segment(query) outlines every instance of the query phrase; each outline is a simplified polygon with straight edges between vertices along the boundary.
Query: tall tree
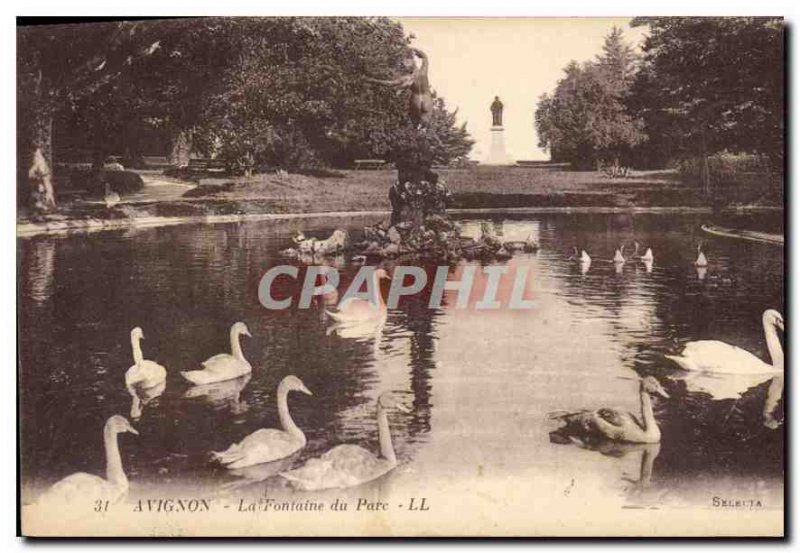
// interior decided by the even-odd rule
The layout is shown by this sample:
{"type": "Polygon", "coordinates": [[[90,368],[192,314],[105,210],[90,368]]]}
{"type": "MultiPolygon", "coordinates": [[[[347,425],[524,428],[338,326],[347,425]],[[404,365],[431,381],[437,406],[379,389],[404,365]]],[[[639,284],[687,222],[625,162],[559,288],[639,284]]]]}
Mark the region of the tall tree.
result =
{"type": "MultiPolygon", "coordinates": [[[[386,18],[267,18],[248,20],[240,53],[223,76],[224,86],[209,100],[201,132],[203,143],[221,145],[221,154],[230,166],[249,173],[258,164],[279,166],[289,169],[311,165],[345,164],[359,157],[386,156],[395,133],[406,126],[406,100],[390,90],[370,83],[365,76],[397,72],[409,51],[408,40],[399,24],[386,18]]],[[[441,132],[440,140],[456,150],[466,144],[455,127],[455,120],[448,117],[442,100],[436,128],[441,132]]]]}
{"type": "Polygon", "coordinates": [[[724,150],[765,154],[777,168],[782,165],[783,157],[784,82],[783,23],[781,18],[746,17],[713,18],[682,17],[678,18],[637,18],[631,23],[635,26],[648,25],[650,32],[643,45],[643,67],[637,78],[632,101],[646,123],[648,134],[666,142],[676,155],[700,157],[704,160],[703,183],[708,186],[707,160],[709,155],[724,150]]]}
{"type": "Polygon", "coordinates": [[[641,122],[629,112],[626,102],[635,70],[636,58],[632,48],[623,40],[621,29],[614,27],[604,41],[603,50],[595,61],[582,64],[572,61],[564,69],[565,76],[559,81],[554,92],[540,97],[535,113],[535,122],[541,148],[550,150],[551,156],[555,161],[567,161],[579,168],[589,168],[600,162],[609,162],[617,166],[625,162],[632,148],[644,140],[641,122]]]}
{"type": "Polygon", "coordinates": [[[26,184],[20,192],[30,196],[30,205],[38,210],[47,211],[55,208],[56,203],[51,181],[53,120],[59,110],[70,108],[129,70],[133,60],[154,54],[160,44],[158,38],[138,22],[119,22],[77,27],[71,25],[20,27],[17,32],[18,94],[18,180],[26,184]]]}

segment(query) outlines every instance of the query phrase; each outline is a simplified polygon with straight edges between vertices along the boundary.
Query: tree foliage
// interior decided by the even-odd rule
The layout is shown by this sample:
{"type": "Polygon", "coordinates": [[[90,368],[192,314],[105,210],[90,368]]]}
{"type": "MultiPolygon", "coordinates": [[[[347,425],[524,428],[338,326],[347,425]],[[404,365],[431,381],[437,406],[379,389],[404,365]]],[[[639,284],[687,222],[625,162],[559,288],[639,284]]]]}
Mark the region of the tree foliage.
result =
{"type": "Polygon", "coordinates": [[[615,27],[605,39],[602,52],[595,61],[582,64],[573,61],[564,70],[565,75],[558,83],[554,92],[540,97],[535,114],[535,122],[541,148],[550,150],[552,158],[557,161],[567,161],[578,167],[586,168],[594,166],[597,162],[611,161],[617,163],[629,154],[630,150],[644,139],[641,121],[630,113],[626,104],[634,74],[636,59],[630,46],[623,41],[621,29],[615,27]]]}
{"type": "MultiPolygon", "coordinates": [[[[222,157],[244,167],[263,164],[288,168],[322,165],[346,165],[356,158],[391,157],[393,138],[407,126],[406,99],[390,90],[366,81],[365,76],[398,72],[402,59],[409,55],[408,41],[400,25],[384,18],[282,18],[246,20],[239,57],[222,77],[226,84],[207,104],[203,123],[198,127],[202,142],[208,146],[219,145],[222,157]]],[[[439,156],[446,161],[465,154],[471,145],[463,127],[455,129],[455,120],[439,101],[434,126],[444,146],[439,156]]]]}
{"type": "Polygon", "coordinates": [[[634,26],[648,25],[650,32],[643,45],[643,65],[633,89],[632,105],[645,121],[648,134],[657,139],[656,146],[674,157],[703,156],[726,150],[730,151],[765,154],[778,166],[783,160],[784,79],[783,72],[783,21],[779,18],[741,17],[717,18],[682,17],[678,18],[638,18],[633,21],[634,26]]]}
{"type": "MultiPolygon", "coordinates": [[[[48,161],[53,117],[58,125],[68,125],[67,135],[82,136],[98,161],[108,154],[138,149],[137,135],[152,136],[153,131],[164,133],[174,145],[190,145],[196,150],[221,158],[231,169],[248,171],[261,167],[299,168],[326,165],[343,166],[360,157],[390,156],[391,138],[407,127],[407,98],[365,80],[366,76],[397,74],[410,53],[409,40],[400,24],[389,18],[218,18],[206,18],[23,28],[18,31],[20,128],[39,129],[36,142],[45,141],[48,161]]],[[[471,144],[464,126],[458,127],[441,99],[433,127],[442,145],[438,156],[445,162],[466,154],[471,144]]]]}
{"type": "Polygon", "coordinates": [[[70,25],[23,27],[17,32],[17,84],[18,88],[17,121],[18,182],[22,185],[20,197],[28,199],[38,209],[49,210],[56,206],[50,178],[52,167],[52,139],[54,118],[60,112],[74,109],[81,102],[128,74],[134,62],[150,56],[159,49],[160,42],[151,30],[137,22],[118,22],[114,23],[100,23],[87,28],[70,25]]]}
{"type": "MultiPolygon", "coordinates": [[[[537,105],[535,116],[540,147],[549,149],[554,160],[569,161],[578,166],[589,166],[596,161],[619,156],[627,163],[650,166],[662,166],[670,160],[705,159],[716,153],[729,152],[766,156],[774,167],[781,167],[784,155],[784,50],[783,21],[779,18],[747,17],[712,18],[696,17],[651,17],[633,19],[632,26],[647,26],[649,33],[643,42],[641,59],[622,39],[621,30],[615,29],[607,36],[601,53],[591,62],[569,64],[553,92],[542,96],[537,105]]],[[[709,179],[706,160],[703,181],[708,184],[709,179]]]]}

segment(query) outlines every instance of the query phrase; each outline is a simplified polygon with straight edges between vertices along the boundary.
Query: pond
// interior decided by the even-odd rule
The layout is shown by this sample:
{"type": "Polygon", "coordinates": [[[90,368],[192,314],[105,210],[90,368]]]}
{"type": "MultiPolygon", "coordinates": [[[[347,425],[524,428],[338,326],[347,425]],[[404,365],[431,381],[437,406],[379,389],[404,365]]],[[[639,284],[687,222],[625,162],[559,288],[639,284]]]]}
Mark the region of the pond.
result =
{"type": "MultiPolygon", "coordinates": [[[[617,213],[545,214],[462,217],[463,233],[475,235],[485,222],[506,240],[522,240],[531,232],[541,245],[537,253],[518,253],[508,264],[528,267],[528,291],[535,301],[532,309],[456,310],[450,303],[430,310],[425,301],[405,300],[373,334],[332,333],[322,307],[268,311],[257,300],[258,283],[267,268],[287,262],[278,254],[296,230],[323,237],[339,225],[356,230],[378,219],[370,218],[184,226],[18,239],[19,276],[22,499],[28,503],[53,482],[72,472],[104,473],[101,427],[108,416],[131,412],[123,375],[132,362],[129,333],[135,325],[144,328],[144,355],[169,369],[166,390],[144,407],[142,418],[134,423],[140,434],[121,436],[122,460],[132,486],[127,499],[182,496],[230,497],[325,498],[331,493],[294,491],[273,474],[341,443],[355,443],[377,452],[376,397],[390,389],[411,411],[388,415],[399,466],[385,477],[347,493],[372,498],[427,496],[432,503],[525,504],[529,516],[546,517],[552,506],[571,500],[576,513],[591,508],[711,506],[714,499],[757,498],[767,509],[783,509],[783,427],[767,429],[760,415],[770,382],[755,383],[736,398],[692,387],[674,375],[675,366],[663,357],[691,340],[716,339],[735,344],[768,361],[760,314],[768,307],[784,311],[784,257],[779,247],[709,237],[700,230],[701,223],[776,227],[776,215],[727,216],[617,213]],[[663,438],[660,445],[616,447],[599,451],[551,441],[552,411],[619,406],[639,414],[639,375],[656,375],[671,397],[653,400],[663,438]],[[314,395],[293,394],[289,399],[291,413],[308,438],[308,447],[282,467],[260,467],[233,475],[209,462],[209,452],[222,449],[260,427],[278,427],[274,390],[288,373],[299,376],[314,395]],[[228,330],[235,321],[245,321],[254,336],[242,338],[243,351],[254,367],[252,375],[214,393],[194,394],[179,372],[198,368],[201,361],[228,348],[228,330]],[[637,242],[655,252],[652,267],[633,260],[618,268],[609,261],[619,245],[637,242]],[[569,258],[575,245],[590,253],[594,261],[585,271],[569,258]],[[710,265],[702,272],[692,264],[701,239],[710,265]]],[[[352,277],[358,267],[346,262],[339,271],[352,277]]]]}

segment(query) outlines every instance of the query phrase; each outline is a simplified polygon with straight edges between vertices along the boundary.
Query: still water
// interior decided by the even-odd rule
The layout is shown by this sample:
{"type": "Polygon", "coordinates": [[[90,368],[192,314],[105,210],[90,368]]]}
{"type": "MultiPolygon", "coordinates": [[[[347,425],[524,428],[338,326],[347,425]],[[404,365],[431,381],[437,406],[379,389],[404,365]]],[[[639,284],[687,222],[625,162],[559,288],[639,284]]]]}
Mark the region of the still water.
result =
{"type": "MultiPolygon", "coordinates": [[[[378,452],[374,400],[384,390],[393,390],[412,412],[389,414],[399,467],[357,493],[386,494],[392,489],[469,494],[483,481],[486,490],[535,482],[534,502],[544,509],[555,497],[601,497],[619,507],[711,505],[713,498],[760,500],[763,508],[783,508],[783,428],[765,429],[761,415],[769,381],[744,390],[738,399],[717,399],[669,377],[675,369],[664,357],[690,340],[715,339],[738,345],[769,361],[760,316],[766,308],[784,309],[784,259],[781,247],[706,237],[699,228],[711,215],[626,214],[543,214],[462,219],[464,233],[476,235],[485,221],[505,240],[522,240],[532,232],[542,247],[536,254],[517,254],[508,264],[529,267],[528,291],[536,306],[525,310],[429,309],[423,299],[403,302],[375,332],[352,336],[333,332],[320,304],[306,310],[267,311],[257,300],[258,282],[267,268],[286,262],[279,254],[296,230],[323,237],[339,225],[358,231],[372,218],[186,226],[19,239],[21,438],[23,502],[32,502],[41,490],[72,472],[104,473],[101,427],[109,416],[131,411],[123,374],[132,363],[129,333],[134,326],[144,327],[144,354],[169,370],[165,392],[147,404],[135,425],[141,434],[120,436],[123,463],[131,483],[128,499],[186,494],[321,498],[322,494],[292,492],[275,473],[342,443],[356,443],[378,452]],[[639,414],[638,375],[656,375],[671,395],[654,401],[663,437],[660,445],[619,447],[596,451],[550,441],[550,411],[619,406],[639,414]],[[209,462],[209,451],[222,449],[260,427],[278,427],[274,389],[286,374],[297,374],[315,395],[290,395],[290,412],[308,437],[308,447],[281,467],[257,467],[233,475],[209,462]],[[229,349],[228,328],[241,319],[254,335],[241,341],[253,375],[206,394],[193,393],[178,371],[197,369],[202,360],[229,349]],[[633,260],[620,268],[607,261],[622,242],[630,249],[635,240],[656,254],[652,268],[633,260]],[[594,260],[587,271],[568,259],[574,244],[588,251],[594,260]],[[702,274],[692,265],[700,239],[711,264],[702,274]]],[[[776,216],[714,216],[716,224],[778,226],[776,216]]],[[[346,263],[340,267],[345,282],[358,268],[346,263]]]]}

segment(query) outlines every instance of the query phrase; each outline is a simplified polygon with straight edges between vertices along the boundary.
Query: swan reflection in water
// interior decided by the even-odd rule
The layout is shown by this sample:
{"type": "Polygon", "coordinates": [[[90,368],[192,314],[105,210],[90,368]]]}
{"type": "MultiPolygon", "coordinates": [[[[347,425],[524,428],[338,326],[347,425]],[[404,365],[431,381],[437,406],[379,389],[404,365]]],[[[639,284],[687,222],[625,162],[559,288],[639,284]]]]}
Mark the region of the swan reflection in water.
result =
{"type": "Polygon", "coordinates": [[[550,442],[556,444],[573,444],[580,448],[598,452],[604,456],[619,459],[621,464],[625,460],[640,456],[639,473],[633,477],[626,475],[623,470],[621,480],[627,483],[624,492],[629,503],[624,507],[633,508],[652,508],[661,505],[670,491],[664,488],[652,486],[653,465],[661,450],[661,443],[626,443],[610,440],[606,440],[590,443],[573,440],[558,431],[550,432],[550,442]]]}
{"type": "Polygon", "coordinates": [[[299,451],[288,457],[274,461],[233,469],[228,469],[227,473],[235,479],[222,485],[220,492],[225,493],[238,492],[251,486],[279,476],[280,473],[291,469],[296,463],[302,452],[299,451]]]}
{"type": "Polygon", "coordinates": [[[142,414],[143,407],[148,405],[163,394],[166,388],[166,379],[155,386],[147,387],[137,384],[129,386],[128,389],[132,399],[130,413],[131,419],[139,419],[142,414]]]}
{"type": "Polygon", "coordinates": [[[336,334],[340,338],[353,340],[357,342],[371,342],[373,355],[376,360],[379,356],[382,333],[386,324],[387,319],[385,316],[378,319],[358,322],[342,323],[335,323],[329,326],[326,330],[326,335],[336,334]]]}
{"type": "Polygon", "coordinates": [[[774,377],[768,389],[762,413],[763,417],[763,424],[768,428],[774,430],[778,428],[782,422],[775,418],[777,406],[783,396],[784,384],[784,375],[774,377]]]}
{"type": "Polygon", "coordinates": [[[194,399],[199,400],[211,406],[217,410],[229,409],[235,415],[241,414],[246,412],[248,408],[247,403],[241,399],[241,393],[251,379],[252,374],[248,373],[237,378],[208,384],[196,385],[191,387],[185,392],[184,397],[188,399],[194,399]]]}
{"type": "Polygon", "coordinates": [[[669,493],[668,489],[652,485],[653,465],[661,450],[661,444],[617,444],[611,444],[613,453],[600,451],[605,455],[610,455],[616,457],[623,457],[634,456],[640,453],[641,457],[638,476],[634,479],[624,475],[622,479],[630,484],[626,490],[627,498],[630,503],[625,507],[652,508],[663,504],[669,493]]]}
{"type": "Polygon", "coordinates": [[[708,269],[704,266],[695,266],[697,278],[700,282],[704,280],[707,274],[708,269]]]}

